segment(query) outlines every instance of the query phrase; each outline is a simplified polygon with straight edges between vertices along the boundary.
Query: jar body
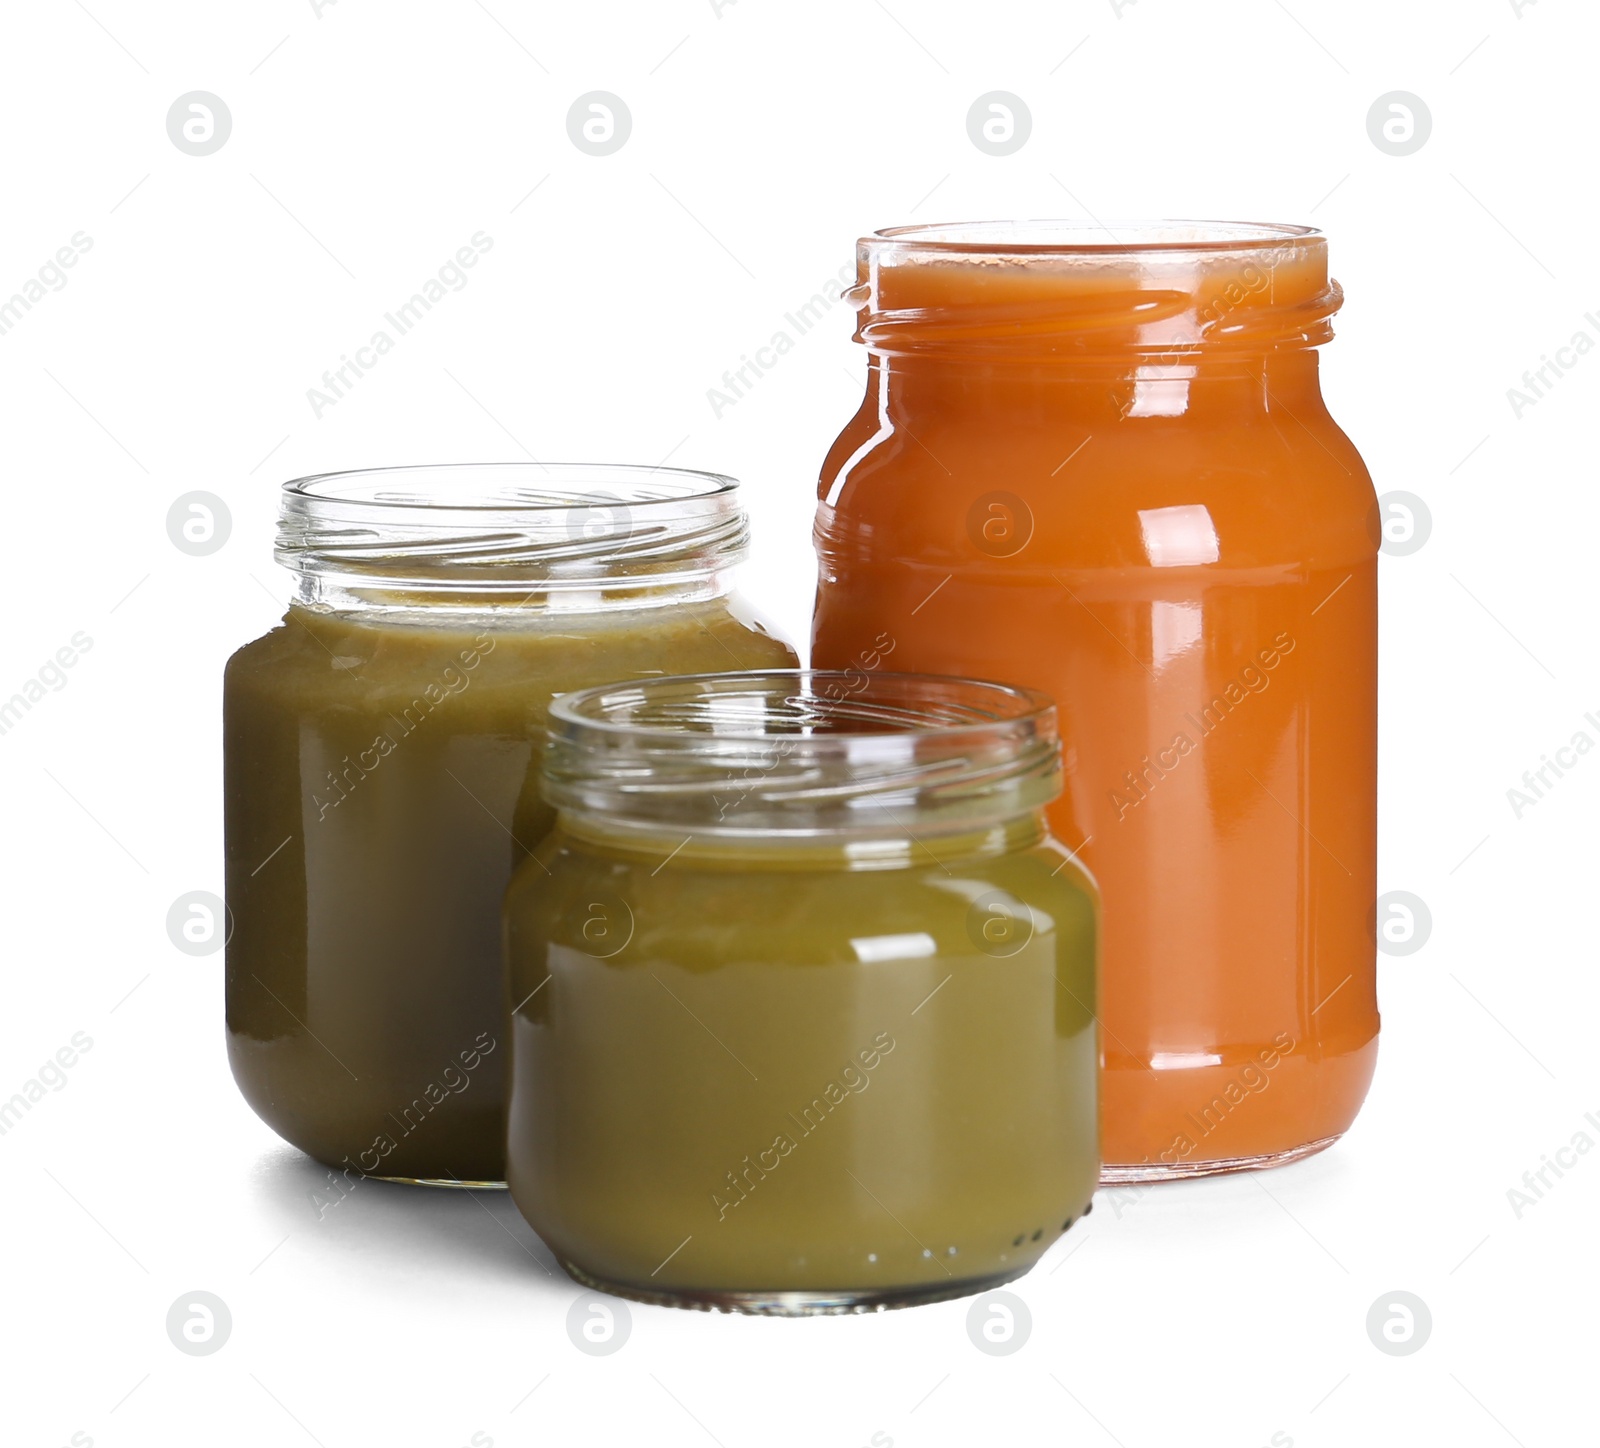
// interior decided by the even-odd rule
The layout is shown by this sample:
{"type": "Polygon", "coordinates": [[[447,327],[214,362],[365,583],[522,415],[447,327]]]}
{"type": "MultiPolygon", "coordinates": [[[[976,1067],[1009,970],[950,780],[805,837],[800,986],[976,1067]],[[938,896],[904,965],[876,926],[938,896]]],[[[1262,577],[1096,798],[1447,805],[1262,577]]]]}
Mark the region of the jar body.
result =
{"type": "Polygon", "coordinates": [[[687,847],[662,866],[673,839],[651,854],[558,829],[513,881],[506,906],[512,1024],[508,1183],[520,1210],[576,1277],[628,1296],[762,1312],[842,1311],[957,1296],[1024,1272],[1088,1205],[1097,1180],[1093,887],[1059,846],[1035,832],[1019,847],[867,870],[804,848],[709,856],[687,847]]]}
{"type": "Polygon", "coordinates": [[[250,1105],[282,1137],[326,1164],[362,1174],[406,1180],[496,1182],[504,1179],[505,1059],[499,908],[506,884],[554,819],[537,794],[539,752],[548,701],[562,691],[672,669],[785,666],[795,657],[730,597],[650,608],[560,613],[507,610],[477,620],[397,622],[294,606],[278,628],[232,656],[225,679],[226,853],[231,934],[227,950],[227,1030],[233,1074],[250,1105]]]}
{"type": "Polygon", "coordinates": [[[1103,359],[970,360],[874,356],[867,399],[823,467],[817,534],[822,563],[814,631],[816,664],[837,667],[892,650],[890,667],[997,678],[1041,689],[1056,698],[1066,756],[1067,790],[1050,812],[1054,832],[1083,855],[1102,891],[1103,1146],[1107,1180],[1155,1179],[1293,1159],[1336,1138],[1353,1120],[1373,1071],[1378,1026],[1370,913],[1375,892],[1376,505],[1366,467],[1322,406],[1314,351],[1152,369],[1103,359]]]}

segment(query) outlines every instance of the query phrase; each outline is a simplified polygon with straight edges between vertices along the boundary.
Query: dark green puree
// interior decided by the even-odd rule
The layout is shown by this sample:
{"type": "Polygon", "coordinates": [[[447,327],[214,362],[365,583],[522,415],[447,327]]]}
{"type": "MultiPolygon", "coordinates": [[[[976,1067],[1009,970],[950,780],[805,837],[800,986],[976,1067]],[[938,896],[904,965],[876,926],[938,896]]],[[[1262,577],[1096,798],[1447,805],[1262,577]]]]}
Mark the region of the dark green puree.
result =
{"type": "Polygon", "coordinates": [[[792,666],[792,650],[748,624],[721,600],[599,613],[529,612],[485,627],[371,622],[292,606],[282,625],[232,656],[225,681],[226,858],[231,933],[227,950],[227,1031],[233,1075],[253,1109],[286,1140],[335,1169],[392,1178],[475,1182],[503,1180],[506,1068],[500,920],[502,895],[515,868],[536,848],[554,818],[537,795],[537,755],[549,700],[560,691],[663,673],[792,666]]]}

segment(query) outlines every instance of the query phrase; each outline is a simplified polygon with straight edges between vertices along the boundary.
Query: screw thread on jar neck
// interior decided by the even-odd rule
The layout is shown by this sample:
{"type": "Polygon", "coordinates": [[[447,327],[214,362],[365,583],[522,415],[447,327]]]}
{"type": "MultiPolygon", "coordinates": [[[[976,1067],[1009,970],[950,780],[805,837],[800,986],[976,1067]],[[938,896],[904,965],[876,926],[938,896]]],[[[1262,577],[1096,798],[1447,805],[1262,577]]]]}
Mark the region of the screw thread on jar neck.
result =
{"type": "Polygon", "coordinates": [[[888,841],[964,835],[979,838],[1033,816],[1060,794],[1062,779],[1054,706],[1043,695],[1009,686],[920,675],[783,670],[636,680],[562,696],[553,703],[543,778],[545,797],[585,832],[601,829],[612,837],[721,841],[730,848],[811,847],[845,842],[864,857],[888,841]]]}
{"type": "Polygon", "coordinates": [[[879,356],[952,356],[1059,361],[1105,357],[1157,362],[1316,347],[1331,338],[1331,318],[1342,302],[1342,289],[1328,278],[1326,238],[1312,227],[1215,222],[1133,222],[1129,223],[997,222],[893,228],[860,240],[857,285],[845,294],[861,312],[856,338],[879,356]]]}
{"type": "Polygon", "coordinates": [[[295,575],[299,605],[325,611],[394,615],[446,613],[511,617],[653,607],[721,596],[729,591],[731,570],[748,550],[748,525],[735,480],[716,474],[640,467],[533,463],[406,467],[314,476],[284,485],[275,558],[295,575]]]}

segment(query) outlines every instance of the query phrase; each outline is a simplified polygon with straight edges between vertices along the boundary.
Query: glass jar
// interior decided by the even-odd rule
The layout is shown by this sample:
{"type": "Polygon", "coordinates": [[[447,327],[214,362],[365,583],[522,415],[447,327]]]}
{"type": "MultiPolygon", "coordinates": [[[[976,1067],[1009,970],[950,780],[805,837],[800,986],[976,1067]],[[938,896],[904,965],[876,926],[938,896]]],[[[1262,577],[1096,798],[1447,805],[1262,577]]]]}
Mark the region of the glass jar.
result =
{"type": "Polygon", "coordinates": [[[1043,222],[910,227],[866,237],[858,248],[858,338],[869,349],[867,394],[822,466],[815,533],[821,564],[813,662],[840,667],[882,636],[893,640],[897,668],[1013,680],[1053,695],[1061,712],[1068,787],[1050,814],[1057,835],[1082,852],[1104,895],[1102,1141],[1108,1181],[1155,1179],[1282,1163],[1327,1146],[1351,1124],[1373,1075],[1378,1027],[1371,914],[1375,892],[1376,504],[1367,468],[1323,405],[1317,358],[1343,294],[1328,278],[1326,239],[1311,228],[1218,223],[1084,224],[1043,222]]]}
{"type": "Polygon", "coordinates": [[[255,1111],[287,1141],[344,1173],[412,1181],[486,1183],[503,1181],[505,1060],[499,905],[507,883],[554,818],[537,794],[537,765],[551,696],[595,683],[689,669],[784,666],[795,656],[738,602],[729,570],[745,553],[748,527],[731,478],[646,468],[519,464],[375,470],[307,478],[285,485],[276,558],[296,576],[296,594],[281,625],[231,657],[225,679],[228,1047],[235,1080],[255,1111]]]}
{"type": "Polygon", "coordinates": [[[1047,699],[997,685],[859,670],[833,673],[783,672],[650,680],[565,695],[554,704],[544,780],[558,826],[514,880],[505,902],[512,1017],[508,1182],[519,1209],[578,1281],[646,1301],[782,1314],[862,1310],[968,1294],[1024,1273],[1088,1205],[1097,1181],[1094,895],[1088,876],[1047,832],[1041,810],[1060,790],[1058,737],[1047,699]]]}

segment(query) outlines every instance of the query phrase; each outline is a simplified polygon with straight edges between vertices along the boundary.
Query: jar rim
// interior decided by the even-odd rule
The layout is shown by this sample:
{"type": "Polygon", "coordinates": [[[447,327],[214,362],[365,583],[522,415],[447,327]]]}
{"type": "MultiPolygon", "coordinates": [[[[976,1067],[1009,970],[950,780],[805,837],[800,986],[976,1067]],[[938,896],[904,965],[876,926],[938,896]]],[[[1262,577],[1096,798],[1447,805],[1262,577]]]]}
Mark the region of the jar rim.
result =
{"type": "Polygon", "coordinates": [[[1246,252],[1325,244],[1326,236],[1319,228],[1296,224],[1183,219],[1137,220],[1008,219],[986,221],[915,224],[881,229],[861,239],[861,246],[875,250],[890,248],[952,254],[1054,256],[1081,256],[1099,261],[1148,254],[1246,252]]]}
{"type": "Polygon", "coordinates": [[[619,499],[631,507],[661,505],[734,494],[740,486],[736,479],[720,473],[650,465],[540,462],[467,462],[393,465],[316,473],[287,481],[281,486],[286,508],[291,497],[325,504],[403,510],[436,509],[536,514],[567,509],[593,499],[605,482],[634,488],[638,496],[619,499]],[[384,496],[378,490],[384,479],[400,481],[415,478],[440,485],[434,496],[384,496]],[[490,488],[491,477],[514,476],[550,480],[550,486],[496,494],[490,488]],[[651,495],[644,480],[654,479],[653,488],[668,490],[651,495]],[[448,485],[455,478],[459,488],[448,485]]]}
{"type": "Polygon", "coordinates": [[[551,704],[543,777],[545,795],[559,808],[626,826],[734,836],[798,837],[884,835],[988,828],[1051,803],[1063,788],[1055,703],[1043,693],[1013,685],[937,675],[845,670],[786,669],[655,677],[620,681],[559,696],[551,704]]]}

